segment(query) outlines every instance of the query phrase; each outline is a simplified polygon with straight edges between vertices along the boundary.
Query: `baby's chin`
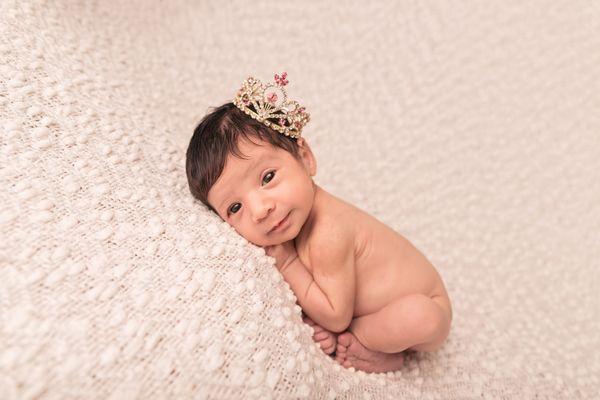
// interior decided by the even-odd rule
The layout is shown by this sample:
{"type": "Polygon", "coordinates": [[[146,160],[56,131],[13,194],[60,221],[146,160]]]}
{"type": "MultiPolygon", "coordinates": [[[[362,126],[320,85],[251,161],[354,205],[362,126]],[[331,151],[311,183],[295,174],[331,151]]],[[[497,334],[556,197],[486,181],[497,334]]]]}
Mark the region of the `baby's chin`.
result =
{"type": "Polygon", "coordinates": [[[262,240],[256,241],[250,240],[248,241],[254,244],[254,245],[262,247],[279,245],[284,243],[289,240],[293,240],[293,238],[291,239],[284,239],[278,238],[274,240],[262,240]]]}
{"type": "Polygon", "coordinates": [[[250,242],[260,247],[271,246],[279,245],[291,240],[294,240],[298,234],[298,232],[289,231],[284,235],[280,235],[269,237],[272,235],[266,235],[268,236],[260,239],[251,239],[245,238],[250,242]]]}

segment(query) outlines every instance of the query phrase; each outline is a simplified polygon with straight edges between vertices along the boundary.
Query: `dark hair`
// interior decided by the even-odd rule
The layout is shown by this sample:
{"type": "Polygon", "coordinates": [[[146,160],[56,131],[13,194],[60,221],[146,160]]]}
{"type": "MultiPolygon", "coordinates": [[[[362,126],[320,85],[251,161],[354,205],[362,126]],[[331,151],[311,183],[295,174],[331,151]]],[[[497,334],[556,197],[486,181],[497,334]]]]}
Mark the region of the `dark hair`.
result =
{"type": "Polygon", "coordinates": [[[222,172],[228,155],[232,154],[239,158],[245,159],[245,155],[240,152],[238,142],[241,137],[254,143],[250,138],[255,138],[287,151],[299,160],[300,158],[296,140],[280,133],[247,115],[231,102],[213,109],[209,114],[205,115],[195,129],[186,153],[186,171],[189,188],[193,197],[199,200],[211,210],[219,214],[208,202],[207,197],[210,189],[218,179],[222,172]]]}

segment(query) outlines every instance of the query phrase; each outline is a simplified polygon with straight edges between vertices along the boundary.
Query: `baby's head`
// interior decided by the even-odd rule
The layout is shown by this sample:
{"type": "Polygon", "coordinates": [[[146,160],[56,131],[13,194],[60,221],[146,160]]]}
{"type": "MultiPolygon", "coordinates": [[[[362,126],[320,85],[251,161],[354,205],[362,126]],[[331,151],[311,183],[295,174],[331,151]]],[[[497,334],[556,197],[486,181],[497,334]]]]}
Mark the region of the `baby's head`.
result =
{"type": "Polygon", "coordinates": [[[196,128],[188,146],[186,157],[186,170],[189,187],[192,195],[217,214],[247,240],[259,246],[276,245],[295,238],[310,216],[317,188],[312,179],[316,172],[316,161],[310,148],[303,138],[292,138],[280,133],[247,115],[232,103],[226,103],[205,116],[196,128]],[[272,229],[285,218],[283,223],[272,229]]]}

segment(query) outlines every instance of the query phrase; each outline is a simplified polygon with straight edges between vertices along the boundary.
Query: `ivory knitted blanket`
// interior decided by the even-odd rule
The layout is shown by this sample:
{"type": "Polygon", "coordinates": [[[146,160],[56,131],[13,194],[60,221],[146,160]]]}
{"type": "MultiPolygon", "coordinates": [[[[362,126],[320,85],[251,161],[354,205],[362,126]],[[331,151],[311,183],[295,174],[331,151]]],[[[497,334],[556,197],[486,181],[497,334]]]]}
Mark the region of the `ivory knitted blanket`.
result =
{"type": "Polygon", "coordinates": [[[594,1],[399,2],[96,1],[2,0],[0,12],[0,399],[296,399],[364,399],[595,398],[600,382],[600,16],[600,9],[594,1]],[[265,80],[287,70],[290,94],[305,105],[312,118],[303,133],[318,158],[317,183],[401,232],[431,260],[444,279],[453,304],[454,318],[450,337],[439,352],[412,354],[397,373],[367,374],[342,368],[315,346],[290,289],[263,250],[247,242],[189,195],[183,154],[196,124],[209,108],[231,100],[240,83],[249,75],[265,80]]]}

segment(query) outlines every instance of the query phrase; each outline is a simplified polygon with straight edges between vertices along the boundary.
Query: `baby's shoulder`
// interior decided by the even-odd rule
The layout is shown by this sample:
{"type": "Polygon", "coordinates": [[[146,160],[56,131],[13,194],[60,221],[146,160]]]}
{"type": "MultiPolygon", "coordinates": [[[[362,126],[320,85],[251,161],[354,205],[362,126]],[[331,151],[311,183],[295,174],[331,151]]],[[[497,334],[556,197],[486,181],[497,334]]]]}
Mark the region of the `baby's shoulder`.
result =
{"type": "Polygon", "coordinates": [[[356,238],[357,226],[357,221],[354,210],[341,205],[341,207],[333,207],[325,212],[322,212],[316,220],[307,241],[309,249],[313,252],[317,253],[321,250],[325,250],[332,247],[348,249],[352,249],[356,238]]]}
{"type": "Polygon", "coordinates": [[[355,229],[356,225],[353,217],[348,213],[344,213],[325,215],[321,217],[319,221],[316,223],[311,236],[311,239],[323,240],[327,238],[338,239],[349,239],[354,237],[355,229]]]}

